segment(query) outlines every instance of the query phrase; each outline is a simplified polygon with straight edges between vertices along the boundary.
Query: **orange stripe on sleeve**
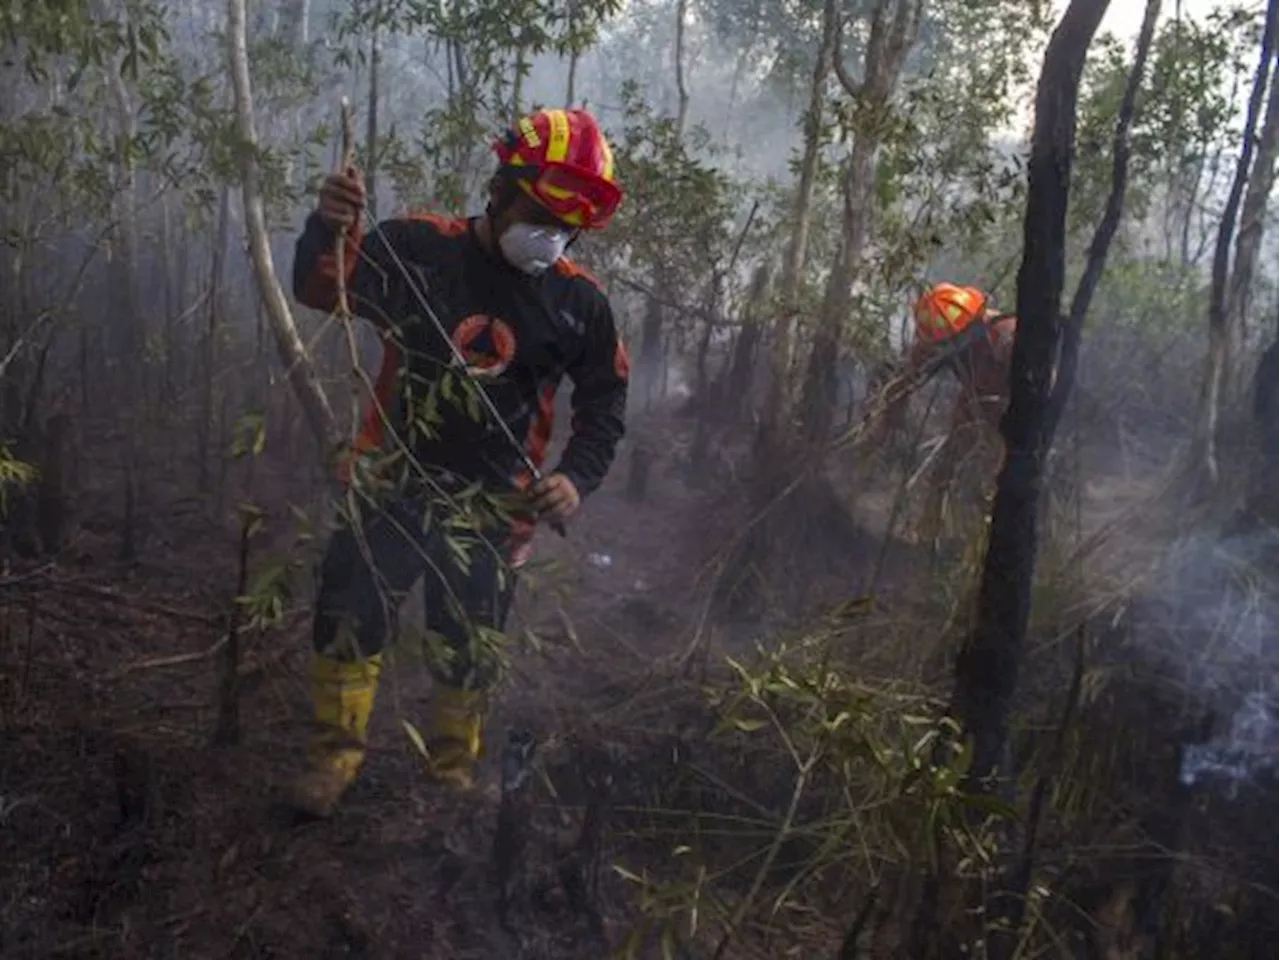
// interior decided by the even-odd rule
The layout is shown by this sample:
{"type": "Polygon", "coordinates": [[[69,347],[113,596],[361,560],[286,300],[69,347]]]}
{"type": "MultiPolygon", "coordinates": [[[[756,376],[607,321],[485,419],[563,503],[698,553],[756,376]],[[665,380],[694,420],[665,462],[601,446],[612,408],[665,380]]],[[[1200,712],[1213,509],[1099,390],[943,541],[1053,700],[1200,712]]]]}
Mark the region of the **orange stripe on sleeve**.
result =
{"type": "MultiPolygon", "coordinates": [[[[300,299],[304,305],[331,313],[337,307],[338,277],[337,253],[330,251],[320,256],[304,284],[300,299]]],[[[344,281],[349,289],[359,259],[363,233],[358,226],[346,234],[344,240],[344,281]]]]}

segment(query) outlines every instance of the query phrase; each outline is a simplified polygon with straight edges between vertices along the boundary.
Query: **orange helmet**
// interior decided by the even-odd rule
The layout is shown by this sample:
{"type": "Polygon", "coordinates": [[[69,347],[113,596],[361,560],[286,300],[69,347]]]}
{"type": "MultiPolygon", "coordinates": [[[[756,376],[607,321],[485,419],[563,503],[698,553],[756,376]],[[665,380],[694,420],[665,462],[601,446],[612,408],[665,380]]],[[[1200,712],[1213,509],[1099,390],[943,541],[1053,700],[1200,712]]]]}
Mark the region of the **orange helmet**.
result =
{"type": "Polygon", "coordinates": [[[914,314],[917,336],[920,340],[934,342],[945,341],[958,334],[983,317],[987,300],[986,295],[976,288],[958,286],[948,283],[941,283],[926,291],[916,303],[914,314]]]}
{"type": "Polygon", "coordinates": [[[521,118],[492,147],[502,165],[519,173],[518,186],[567,226],[590,230],[600,229],[607,225],[621,201],[621,190],[614,181],[615,166],[612,152],[592,115],[583,110],[544,109],[521,118]]]}

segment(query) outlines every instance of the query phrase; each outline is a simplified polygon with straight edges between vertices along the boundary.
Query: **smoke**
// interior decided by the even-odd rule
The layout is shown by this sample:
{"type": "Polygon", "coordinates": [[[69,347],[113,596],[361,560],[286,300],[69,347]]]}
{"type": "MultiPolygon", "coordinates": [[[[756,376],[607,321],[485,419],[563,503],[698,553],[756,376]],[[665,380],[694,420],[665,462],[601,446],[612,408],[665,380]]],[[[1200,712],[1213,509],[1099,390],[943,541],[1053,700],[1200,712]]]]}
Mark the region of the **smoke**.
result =
{"type": "Polygon", "coordinates": [[[1243,703],[1232,717],[1227,731],[1205,743],[1188,745],[1184,750],[1180,770],[1180,780],[1187,787],[1214,780],[1225,781],[1231,793],[1243,782],[1255,780],[1265,775],[1277,773],[1277,738],[1280,732],[1277,721],[1276,689],[1273,682],[1269,691],[1257,691],[1247,694],[1243,703]]]}
{"type": "Polygon", "coordinates": [[[1233,793],[1243,784],[1278,775],[1278,680],[1280,619],[1277,615],[1276,534],[1267,530],[1220,539],[1201,534],[1182,541],[1168,557],[1157,580],[1161,602],[1151,638],[1162,645],[1161,652],[1197,710],[1209,710],[1215,718],[1212,731],[1203,741],[1184,745],[1179,777],[1186,786],[1217,783],[1233,793]]]}

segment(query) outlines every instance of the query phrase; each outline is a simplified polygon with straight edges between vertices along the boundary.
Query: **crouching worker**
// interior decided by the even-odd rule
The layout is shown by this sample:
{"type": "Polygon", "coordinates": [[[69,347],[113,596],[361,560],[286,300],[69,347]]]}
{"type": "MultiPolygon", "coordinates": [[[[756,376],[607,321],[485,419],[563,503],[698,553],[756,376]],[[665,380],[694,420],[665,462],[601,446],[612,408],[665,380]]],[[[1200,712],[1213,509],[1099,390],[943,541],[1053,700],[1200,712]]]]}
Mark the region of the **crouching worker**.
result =
{"type": "Polygon", "coordinates": [[[428,776],[445,785],[469,787],[480,752],[485,699],[499,672],[494,640],[504,627],[519,565],[527,557],[536,520],[564,522],[603,480],[623,433],[629,364],[606,295],[563,254],[579,231],[604,228],[621,201],[610,148],[588,112],[546,109],[522,119],[493,147],[501,163],[490,183],[488,205],[482,217],[453,220],[424,215],[386,221],[363,234],[365,189],[355,170],[328,177],[296,247],[293,290],[300,303],[332,312],[338,297],[336,238],[344,234],[345,287],[351,312],[376,324],[384,341],[383,371],[347,474],[347,508],[323,555],[313,631],[314,651],[310,679],[315,721],[305,769],[289,800],[301,813],[328,816],[363,764],[384,645],[395,632],[398,603],[422,579],[434,685],[425,740],[428,776]],[[573,384],[571,434],[558,465],[534,485],[530,462],[541,471],[557,386],[566,374],[573,384]],[[460,371],[446,335],[468,364],[460,371]],[[481,389],[495,409],[480,402],[481,389]]]}
{"type": "Polygon", "coordinates": [[[953,407],[947,435],[927,473],[924,508],[915,533],[920,540],[933,540],[940,534],[945,497],[960,464],[975,449],[997,465],[1004,448],[999,425],[1009,401],[1009,380],[1017,318],[988,309],[988,296],[976,289],[941,282],[920,296],[914,308],[915,341],[902,369],[882,389],[888,401],[875,428],[880,435],[893,422],[901,423],[908,397],[944,369],[949,369],[961,388],[953,407]]]}

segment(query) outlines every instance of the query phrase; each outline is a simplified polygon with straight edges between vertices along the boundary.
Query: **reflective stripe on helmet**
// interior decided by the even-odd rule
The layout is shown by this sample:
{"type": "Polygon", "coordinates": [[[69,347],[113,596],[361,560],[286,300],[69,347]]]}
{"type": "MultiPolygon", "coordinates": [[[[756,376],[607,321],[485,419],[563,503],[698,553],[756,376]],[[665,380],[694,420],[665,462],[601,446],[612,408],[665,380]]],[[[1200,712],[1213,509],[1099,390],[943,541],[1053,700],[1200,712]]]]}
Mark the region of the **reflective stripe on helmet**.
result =
{"type": "Polygon", "coordinates": [[[568,117],[565,111],[560,109],[547,111],[550,128],[549,142],[546,151],[545,160],[553,163],[564,162],[568,154],[570,142],[570,127],[568,117]]]}

